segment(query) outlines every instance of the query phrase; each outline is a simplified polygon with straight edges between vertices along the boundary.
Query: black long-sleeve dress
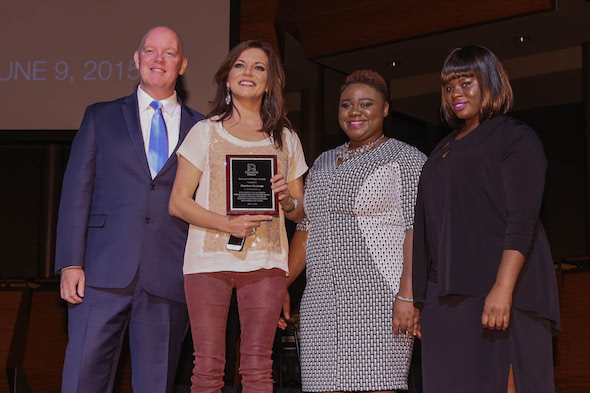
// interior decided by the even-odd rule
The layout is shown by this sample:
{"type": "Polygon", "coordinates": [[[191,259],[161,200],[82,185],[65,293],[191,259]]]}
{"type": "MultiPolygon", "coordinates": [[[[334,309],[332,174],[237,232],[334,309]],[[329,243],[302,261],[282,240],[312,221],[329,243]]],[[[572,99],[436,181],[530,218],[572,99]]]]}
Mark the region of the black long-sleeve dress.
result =
{"type": "Polygon", "coordinates": [[[554,267],[547,239],[538,217],[543,195],[546,161],[541,142],[532,129],[515,119],[502,115],[484,121],[475,129],[460,140],[455,140],[458,130],[454,131],[437,146],[423,168],[416,207],[413,260],[413,284],[415,305],[422,310],[424,392],[505,392],[509,367],[513,364],[518,392],[552,392],[551,330],[560,330],[558,298],[554,267]],[[482,328],[480,320],[485,298],[493,286],[504,250],[517,250],[527,258],[514,291],[510,328],[505,332],[493,332],[482,328]]]}

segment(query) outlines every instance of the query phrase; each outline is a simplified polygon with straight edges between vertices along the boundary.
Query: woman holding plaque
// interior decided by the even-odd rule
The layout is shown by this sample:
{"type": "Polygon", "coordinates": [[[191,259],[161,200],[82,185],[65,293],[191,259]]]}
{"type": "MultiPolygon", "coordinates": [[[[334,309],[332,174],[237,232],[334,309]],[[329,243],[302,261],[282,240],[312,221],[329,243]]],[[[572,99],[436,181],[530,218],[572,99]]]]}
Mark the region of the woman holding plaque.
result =
{"type": "Polygon", "coordinates": [[[479,46],[467,46],[453,50],[444,63],[441,73],[442,118],[452,131],[432,152],[423,170],[416,207],[413,271],[414,301],[421,310],[423,383],[424,392],[534,393],[554,393],[552,345],[552,331],[560,329],[557,287],[554,266],[546,235],[539,220],[547,162],[542,143],[534,131],[524,123],[505,115],[512,107],[513,95],[508,76],[496,56],[489,49],[479,46]]]}
{"type": "MultiPolygon", "coordinates": [[[[372,71],[362,70],[350,74],[341,88],[338,118],[340,125],[350,142],[321,154],[308,174],[305,195],[306,219],[301,222],[292,241],[292,254],[289,259],[290,271],[289,284],[307,267],[307,282],[300,309],[302,390],[306,392],[389,391],[406,389],[414,336],[417,331],[417,313],[412,302],[411,267],[413,214],[419,176],[426,157],[415,148],[383,134],[383,123],[389,112],[387,84],[380,75],[372,71]],[[306,255],[301,255],[306,243],[306,255]]],[[[290,317],[286,304],[285,317],[290,317]]]]}
{"type": "MultiPolygon", "coordinates": [[[[223,387],[223,374],[225,359],[225,330],[232,289],[236,289],[241,327],[240,371],[243,392],[272,392],[272,348],[285,290],[285,276],[288,269],[288,244],[284,220],[300,221],[304,215],[302,205],[303,190],[302,175],[308,170],[297,134],[289,128],[282,91],[285,79],[279,58],[269,44],[258,41],[246,41],[233,48],[214,77],[217,90],[208,118],[195,125],[178,150],[179,165],[170,200],[170,213],[190,223],[184,263],[185,289],[194,344],[195,362],[192,379],[192,391],[217,392],[223,387]],[[262,214],[228,215],[228,197],[232,199],[240,186],[263,187],[269,180],[277,197],[276,215],[262,214]],[[227,179],[228,155],[246,160],[247,171],[260,181],[273,163],[260,164],[246,159],[271,156],[276,157],[277,174],[259,184],[242,183],[238,175],[237,185],[227,179]],[[237,244],[228,243],[230,236],[237,244]]],[[[230,205],[241,201],[237,197],[230,205]]]]}

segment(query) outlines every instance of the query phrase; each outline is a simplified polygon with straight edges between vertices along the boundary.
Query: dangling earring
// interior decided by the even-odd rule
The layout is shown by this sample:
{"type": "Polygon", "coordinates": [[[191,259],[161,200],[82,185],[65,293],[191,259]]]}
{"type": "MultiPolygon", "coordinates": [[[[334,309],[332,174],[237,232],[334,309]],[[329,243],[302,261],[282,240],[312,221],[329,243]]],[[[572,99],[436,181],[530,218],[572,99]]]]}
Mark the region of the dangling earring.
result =
{"type": "Polygon", "coordinates": [[[232,100],[231,94],[231,90],[228,86],[227,90],[227,94],[225,98],[225,104],[229,106],[232,100]]]}

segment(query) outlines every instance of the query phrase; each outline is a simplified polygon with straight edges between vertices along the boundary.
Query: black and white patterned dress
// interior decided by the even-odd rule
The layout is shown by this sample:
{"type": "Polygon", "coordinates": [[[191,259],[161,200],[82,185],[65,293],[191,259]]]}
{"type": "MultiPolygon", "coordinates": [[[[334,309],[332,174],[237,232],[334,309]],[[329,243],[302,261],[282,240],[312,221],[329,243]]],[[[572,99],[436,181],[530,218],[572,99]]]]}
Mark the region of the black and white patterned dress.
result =
{"type": "Polygon", "coordinates": [[[303,392],[333,391],[367,391],[407,389],[407,378],[414,339],[403,334],[395,338],[392,332],[392,307],[402,273],[405,232],[413,227],[413,214],[419,176],[426,157],[415,148],[394,139],[389,139],[373,150],[338,166],[335,148],[323,153],[316,161],[311,169],[305,195],[306,218],[297,230],[309,230],[307,246],[307,283],[301,303],[301,367],[303,392]]]}

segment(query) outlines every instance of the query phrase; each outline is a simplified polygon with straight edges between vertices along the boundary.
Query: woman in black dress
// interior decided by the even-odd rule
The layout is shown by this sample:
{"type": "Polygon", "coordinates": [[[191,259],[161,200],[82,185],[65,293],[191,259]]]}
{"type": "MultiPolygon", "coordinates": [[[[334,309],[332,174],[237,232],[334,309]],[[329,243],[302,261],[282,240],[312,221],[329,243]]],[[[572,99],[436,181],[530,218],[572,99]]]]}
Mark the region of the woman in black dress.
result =
{"type": "Polygon", "coordinates": [[[435,148],[423,169],[417,198],[414,233],[413,282],[415,304],[421,311],[423,379],[425,393],[498,393],[502,392],[535,393],[553,392],[552,333],[560,329],[556,279],[548,242],[538,216],[542,201],[546,164],[542,143],[529,126],[505,115],[512,106],[513,96],[508,78],[501,64],[492,52],[480,46],[467,46],[453,51],[446,60],[441,73],[443,120],[454,130],[435,148]]]}

